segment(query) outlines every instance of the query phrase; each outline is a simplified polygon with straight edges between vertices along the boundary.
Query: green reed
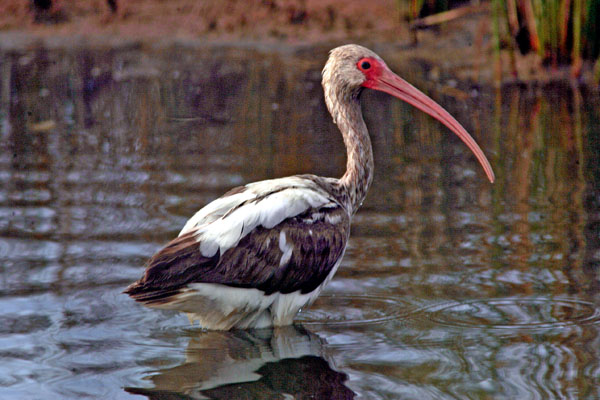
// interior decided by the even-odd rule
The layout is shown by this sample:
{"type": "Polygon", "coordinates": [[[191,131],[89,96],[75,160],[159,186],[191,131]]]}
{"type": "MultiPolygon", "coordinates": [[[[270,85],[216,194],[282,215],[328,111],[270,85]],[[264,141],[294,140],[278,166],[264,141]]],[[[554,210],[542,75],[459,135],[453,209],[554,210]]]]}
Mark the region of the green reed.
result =
{"type": "MultiPolygon", "coordinates": [[[[600,0],[489,0],[491,11],[490,15],[495,51],[498,43],[512,42],[511,47],[519,47],[522,52],[536,52],[541,56],[545,63],[551,65],[572,64],[574,73],[578,75],[583,59],[595,61],[600,55],[600,0]],[[497,23],[502,25],[502,29],[498,29],[497,23]]],[[[397,5],[402,14],[410,19],[417,18],[421,9],[425,5],[438,12],[448,9],[449,0],[396,0],[397,5]]]]}
{"type": "MultiPolygon", "coordinates": [[[[578,74],[581,66],[582,59],[594,60],[598,57],[600,50],[600,0],[517,0],[504,3],[516,8],[516,12],[519,17],[519,34],[525,29],[529,37],[529,49],[536,52],[548,63],[553,65],[571,63],[576,74],[578,74]]],[[[515,34],[515,29],[509,26],[510,21],[506,22],[515,40],[525,40],[523,36],[519,37],[515,34]]]]}
{"type": "MultiPolygon", "coordinates": [[[[508,2],[505,4],[513,4],[519,17],[520,24],[519,29],[526,29],[529,36],[530,49],[537,52],[547,62],[553,65],[570,62],[578,72],[583,58],[593,60],[598,57],[600,50],[600,0],[517,0],[508,2]]],[[[515,36],[515,41],[524,39],[515,36]]]]}

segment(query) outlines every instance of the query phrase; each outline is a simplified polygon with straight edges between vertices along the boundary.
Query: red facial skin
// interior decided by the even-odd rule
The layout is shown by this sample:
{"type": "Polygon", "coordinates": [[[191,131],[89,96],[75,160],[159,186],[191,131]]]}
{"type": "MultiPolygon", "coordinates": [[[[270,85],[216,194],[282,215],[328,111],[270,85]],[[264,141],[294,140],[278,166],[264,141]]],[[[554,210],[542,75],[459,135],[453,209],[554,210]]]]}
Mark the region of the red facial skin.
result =
{"type": "Polygon", "coordinates": [[[481,149],[475,141],[459,122],[437,103],[410,84],[392,72],[383,61],[371,57],[367,57],[359,60],[356,65],[366,78],[362,86],[368,88],[385,92],[406,102],[437,119],[455,133],[469,148],[473,152],[483,168],[490,182],[494,182],[495,178],[494,173],[490,164],[481,149]]]}

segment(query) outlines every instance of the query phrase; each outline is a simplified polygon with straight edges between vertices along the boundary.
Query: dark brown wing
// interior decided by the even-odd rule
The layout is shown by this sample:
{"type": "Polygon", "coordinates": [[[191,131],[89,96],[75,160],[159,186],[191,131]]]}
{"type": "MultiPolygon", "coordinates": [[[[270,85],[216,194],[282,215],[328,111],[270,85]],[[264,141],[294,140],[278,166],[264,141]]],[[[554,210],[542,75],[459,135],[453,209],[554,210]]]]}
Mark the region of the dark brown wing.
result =
{"type": "Polygon", "coordinates": [[[149,303],[160,303],[164,299],[178,293],[181,288],[191,281],[198,279],[202,273],[204,266],[209,267],[217,263],[219,259],[219,252],[210,258],[203,257],[199,250],[199,244],[191,231],[171,241],[147,262],[144,276],[139,280],[128,287],[124,292],[138,301],[149,303]]]}
{"type": "Polygon", "coordinates": [[[175,239],[149,260],[146,272],[143,278],[129,287],[124,291],[137,300],[148,303],[159,303],[178,292],[190,283],[217,283],[233,287],[256,288],[268,294],[276,292],[289,293],[299,290],[303,293],[311,292],[324,281],[342,255],[349,235],[350,225],[349,216],[342,207],[323,207],[318,209],[312,208],[297,216],[286,219],[276,226],[269,229],[258,226],[239,241],[238,245],[208,259],[200,253],[200,244],[191,232],[175,239]]]}
{"type": "Polygon", "coordinates": [[[268,229],[259,226],[252,232],[243,238],[236,247],[228,250],[221,257],[215,269],[204,275],[202,282],[222,283],[231,286],[255,288],[270,294],[275,292],[290,293],[299,290],[303,293],[311,292],[323,282],[343,253],[349,233],[350,223],[347,213],[340,207],[311,209],[301,215],[287,219],[275,227],[268,229]],[[282,249],[282,232],[285,237],[285,244],[282,249]],[[284,255],[286,247],[292,254],[284,255]]]}

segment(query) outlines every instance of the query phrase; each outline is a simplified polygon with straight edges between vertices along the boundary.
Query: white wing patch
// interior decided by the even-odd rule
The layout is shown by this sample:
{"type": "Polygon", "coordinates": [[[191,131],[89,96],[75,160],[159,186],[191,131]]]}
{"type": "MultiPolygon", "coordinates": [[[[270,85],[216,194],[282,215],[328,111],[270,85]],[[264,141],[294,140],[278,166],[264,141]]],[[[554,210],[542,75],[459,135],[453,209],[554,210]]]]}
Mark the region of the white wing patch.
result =
{"type": "MultiPolygon", "coordinates": [[[[200,245],[200,251],[204,257],[213,257],[219,250],[222,254],[229,249],[236,246],[242,238],[259,226],[269,229],[274,227],[286,219],[296,216],[311,208],[317,208],[325,206],[337,206],[330,197],[311,181],[300,177],[290,177],[259,182],[247,185],[245,191],[213,201],[195,214],[185,225],[179,236],[195,229],[195,236],[200,245]]],[[[287,258],[287,262],[291,256],[291,249],[287,258]]],[[[284,254],[283,261],[286,256],[286,252],[282,250],[284,254]]],[[[282,242],[280,237],[280,248],[282,242]]]]}
{"type": "Polygon", "coordinates": [[[282,253],[282,256],[280,260],[279,266],[281,267],[287,264],[290,260],[292,255],[293,249],[293,244],[287,242],[286,232],[282,230],[279,237],[279,247],[282,253]]]}
{"type": "Polygon", "coordinates": [[[249,191],[246,191],[229,196],[216,199],[198,211],[193,217],[188,220],[181,231],[178,236],[180,236],[203,225],[213,222],[224,215],[232,208],[256,197],[256,194],[249,191]]]}
{"type": "Polygon", "coordinates": [[[342,216],[340,215],[326,215],[325,219],[331,224],[334,225],[336,225],[342,220],[342,216]]]}

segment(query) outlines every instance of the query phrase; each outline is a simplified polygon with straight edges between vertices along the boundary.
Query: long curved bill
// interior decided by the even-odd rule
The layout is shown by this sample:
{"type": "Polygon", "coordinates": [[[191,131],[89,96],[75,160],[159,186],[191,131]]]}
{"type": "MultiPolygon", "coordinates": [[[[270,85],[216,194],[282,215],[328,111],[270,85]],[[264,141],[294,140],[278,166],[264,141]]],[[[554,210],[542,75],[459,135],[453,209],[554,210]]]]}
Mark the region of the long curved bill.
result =
{"type": "Polygon", "coordinates": [[[380,74],[377,78],[371,80],[364,86],[377,90],[385,92],[402,100],[412,105],[437,119],[455,133],[469,148],[474,154],[482,166],[490,182],[494,182],[495,176],[491,166],[488,160],[479,146],[462,125],[443,108],[430,98],[406,81],[395,74],[387,68],[382,68],[380,74]]]}

